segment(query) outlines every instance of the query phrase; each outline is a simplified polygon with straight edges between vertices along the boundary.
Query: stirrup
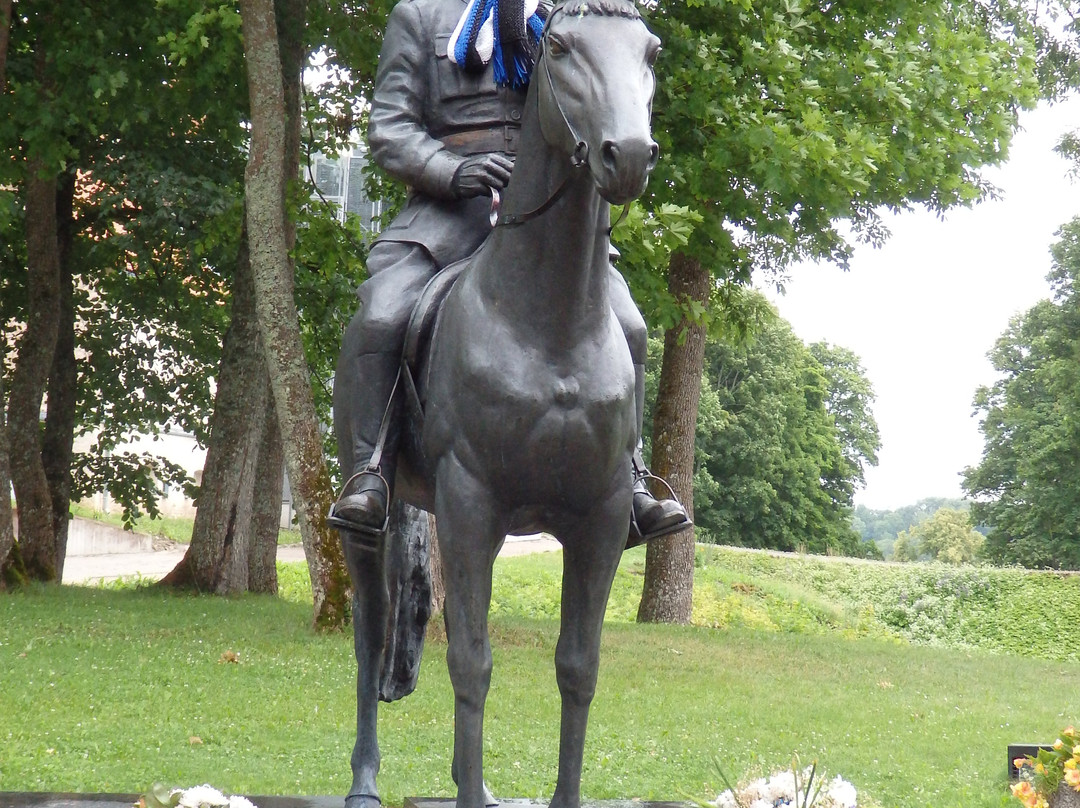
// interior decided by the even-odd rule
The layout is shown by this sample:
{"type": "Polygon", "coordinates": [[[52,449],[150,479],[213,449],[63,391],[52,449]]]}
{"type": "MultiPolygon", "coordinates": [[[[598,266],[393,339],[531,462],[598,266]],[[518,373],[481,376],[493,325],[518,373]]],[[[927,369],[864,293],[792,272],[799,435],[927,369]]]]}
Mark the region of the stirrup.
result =
{"type": "Polygon", "coordinates": [[[327,516],[327,523],[338,530],[347,532],[355,535],[354,542],[363,549],[374,551],[381,549],[382,539],[388,530],[390,514],[390,504],[389,485],[382,473],[380,466],[366,468],[354,474],[345,481],[333,503],[327,516]],[[374,475],[383,485],[386,492],[386,513],[381,528],[356,523],[336,516],[336,505],[350,484],[355,480],[363,475],[374,475]],[[374,541],[360,537],[374,537],[374,541]]]}
{"type": "MultiPolygon", "coordinates": [[[[643,533],[638,525],[633,507],[631,507],[630,529],[626,549],[636,547],[658,538],[676,533],[693,526],[693,522],[687,513],[685,520],[655,530],[648,534],[643,533]]],[[[634,484],[648,480],[657,480],[665,487],[670,495],[669,499],[673,500],[683,507],[685,514],[685,508],[668,482],[663,478],[653,474],[646,468],[640,471],[635,466],[634,473],[634,484]]],[[[647,492],[652,496],[653,495],[646,485],[647,492]]]]}
{"type": "Polygon", "coordinates": [[[383,413],[379,433],[366,467],[346,480],[338,494],[327,516],[327,523],[341,531],[346,531],[354,536],[353,541],[364,549],[378,551],[381,547],[389,525],[391,502],[390,484],[382,473],[381,462],[391,424],[393,408],[401,380],[402,369],[400,367],[383,413]],[[350,484],[358,478],[365,475],[374,475],[383,485],[385,492],[385,516],[381,528],[353,523],[336,515],[336,505],[350,484]],[[363,540],[362,536],[375,537],[375,542],[363,540]]]}
{"type": "MultiPolygon", "coordinates": [[[[670,495],[667,499],[670,499],[682,505],[681,501],[676,494],[670,485],[665,479],[650,472],[647,468],[640,471],[634,468],[633,485],[650,480],[655,480],[661,483],[667,490],[670,495]]],[[[646,490],[652,495],[651,489],[646,484],[646,490]]]]}

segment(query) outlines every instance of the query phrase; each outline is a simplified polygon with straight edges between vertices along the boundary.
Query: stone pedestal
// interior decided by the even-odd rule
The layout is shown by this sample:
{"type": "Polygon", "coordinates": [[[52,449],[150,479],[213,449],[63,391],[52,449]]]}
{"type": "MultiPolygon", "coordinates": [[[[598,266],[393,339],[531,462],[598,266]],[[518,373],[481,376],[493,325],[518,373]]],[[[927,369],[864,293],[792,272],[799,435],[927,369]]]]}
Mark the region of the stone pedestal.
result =
{"type": "MultiPolygon", "coordinates": [[[[87,794],[32,792],[0,792],[0,808],[131,808],[138,802],[139,794],[87,794]]],[[[247,796],[259,808],[343,808],[344,800],[343,796],[260,796],[247,796]]],[[[614,800],[592,801],[585,800],[581,808],[693,808],[689,804],[680,802],[646,802],[630,800],[614,800]]],[[[455,808],[455,800],[451,798],[407,798],[402,808],[455,808]]],[[[521,799],[501,799],[500,808],[547,808],[547,803],[521,799]]],[[[1080,808],[1080,804],[1060,803],[1060,808],[1080,808]]]]}
{"type": "Polygon", "coordinates": [[[1080,792],[1076,791],[1064,783],[1061,783],[1056,792],[1050,797],[1049,804],[1049,808],[1080,808],[1080,792]]]}
{"type": "MultiPolygon", "coordinates": [[[[86,794],[31,792],[0,792],[0,808],[131,808],[138,801],[140,794],[86,794]]],[[[276,796],[250,796],[249,799],[259,808],[342,808],[344,802],[343,797],[316,796],[306,797],[276,796]]]]}
{"type": "MultiPolygon", "coordinates": [[[[586,800],[582,800],[582,808],[693,808],[690,804],[682,802],[664,801],[645,802],[637,800],[586,800]]],[[[411,797],[404,800],[403,808],[455,808],[455,800],[451,798],[423,798],[411,797]]],[[[544,802],[524,799],[503,799],[499,798],[499,808],[548,808],[548,804],[544,802]]]]}

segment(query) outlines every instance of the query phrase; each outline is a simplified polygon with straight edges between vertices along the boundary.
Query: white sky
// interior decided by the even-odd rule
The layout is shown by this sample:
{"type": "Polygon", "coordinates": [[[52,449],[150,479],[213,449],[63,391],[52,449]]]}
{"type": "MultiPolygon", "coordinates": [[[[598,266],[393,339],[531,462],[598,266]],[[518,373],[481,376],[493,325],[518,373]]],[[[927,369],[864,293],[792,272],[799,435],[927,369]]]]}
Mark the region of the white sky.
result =
{"type": "Polygon", "coordinates": [[[1013,316],[1050,294],[1045,278],[1050,268],[1049,247],[1059,226],[1080,213],[1080,183],[1067,176],[1071,165],[1052,151],[1061,134],[1080,127],[1080,98],[1050,107],[1044,106],[1021,117],[1022,130],[1014,137],[1008,164],[985,175],[1002,193],[1002,199],[949,213],[943,221],[921,210],[895,216],[888,222],[892,235],[882,249],[859,246],[847,274],[830,265],[804,264],[792,269],[784,297],[767,292],[804,342],[826,340],[857,352],[877,394],[874,412],[882,435],[878,466],[868,470],[866,488],[856,493],[856,503],[873,508],[896,508],[930,496],[961,496],[960,471],[980,460],[983,443],[972,405],[976,387],[994,381],[994,371],[985,356],[1013,316]]]}

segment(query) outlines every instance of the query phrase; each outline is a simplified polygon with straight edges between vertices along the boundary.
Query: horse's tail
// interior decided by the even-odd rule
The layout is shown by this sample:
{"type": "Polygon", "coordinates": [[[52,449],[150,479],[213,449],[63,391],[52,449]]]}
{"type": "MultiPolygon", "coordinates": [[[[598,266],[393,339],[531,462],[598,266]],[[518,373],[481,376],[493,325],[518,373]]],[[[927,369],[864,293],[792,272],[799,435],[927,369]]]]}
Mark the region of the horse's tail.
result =
{"type": "Polygon", "coordinates": [[[418,679],[427,622],[432,612],[431,539],[428,514],[397,499],[391,506],[389,526],[386,536],[387,547],[384,557],[390,620],[384,652],[379,696],[380,700],[390,702],[408,695],[415,689],[418,679]]]}

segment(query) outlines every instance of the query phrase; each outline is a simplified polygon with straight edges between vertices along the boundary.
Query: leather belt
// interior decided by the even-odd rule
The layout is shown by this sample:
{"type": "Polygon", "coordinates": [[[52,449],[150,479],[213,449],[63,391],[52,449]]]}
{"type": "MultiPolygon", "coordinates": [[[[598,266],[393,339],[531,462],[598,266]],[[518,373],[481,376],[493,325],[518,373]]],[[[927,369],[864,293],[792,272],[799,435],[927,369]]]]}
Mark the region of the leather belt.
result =
{"type": "Polygon", "coordinates": [[[520,127],[515,125],[505,125],[505,126],[463,131],[439,136],[438,138],[449,151],[461,156],[490,152],[501,152],[512,155],[516,154],[520,135],[520,127]]]}

